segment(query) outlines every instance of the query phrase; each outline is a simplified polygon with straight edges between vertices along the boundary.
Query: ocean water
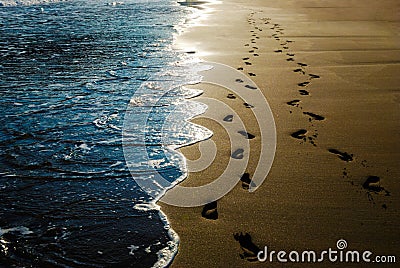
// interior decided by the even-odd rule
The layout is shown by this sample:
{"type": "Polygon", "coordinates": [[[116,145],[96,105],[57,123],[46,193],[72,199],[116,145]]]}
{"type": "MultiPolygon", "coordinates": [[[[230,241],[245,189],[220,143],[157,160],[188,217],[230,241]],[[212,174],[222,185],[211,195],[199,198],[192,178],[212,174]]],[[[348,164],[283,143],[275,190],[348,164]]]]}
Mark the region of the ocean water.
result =
{"type": "Polygon", "coordinates": [[[187,99],[201,93],[183,86],[199,82],[198,65],[192,55],[172,49],[174,36],[186,26],[197,11],[168,0],[153,1],[133,0],[118,2],[74,0],[43,5],[0,7],[0,267],[162,267],[170,262],[177,250],[179,239],[169,226],[167,220],[154,203],[167,185],[158,185],[152,194],[144,191],[135,182],[149,179],[156,171],[173,184],[186,176],[183,157],[172,149],[210,136],[209,131],[188,123],[187,119],[204,111],[205,106],[187,99]],[[130,110],[128,121],[125,117],[130,110]]]}

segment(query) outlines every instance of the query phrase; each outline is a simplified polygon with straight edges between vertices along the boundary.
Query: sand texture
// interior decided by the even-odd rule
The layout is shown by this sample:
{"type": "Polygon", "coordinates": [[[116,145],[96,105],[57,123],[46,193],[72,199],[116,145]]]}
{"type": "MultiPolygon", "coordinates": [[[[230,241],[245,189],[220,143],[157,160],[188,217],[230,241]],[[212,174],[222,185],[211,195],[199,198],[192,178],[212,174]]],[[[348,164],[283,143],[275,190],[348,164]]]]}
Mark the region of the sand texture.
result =
{"type": "MultiPolygon", "coordinates": [[[[206,92],[202,96],[219,99],[234,109],[245,124],[249,134],[250,158],[245,175],[232,191],[216,202],[205,207],[183,208],[160,204],[181,239],[180,249],[171,267],[308,267],[303,264],[258,263],[253,254],[266,246],[274,250],[324,250],[330,247],[335,248],[337,240],[346,239],[349,248],[356,250],[371,250],[374,254],[397,255],[400,248],[399,214],[400,204],[400,152],[399,148],[400,132],[400,76],[400,3],[396,1],[267,1],[224,0],[221,4],[212,5],[208,17],[179,37],[177,45],[180,49],[194,51],[202,59],[226,64],[240,70],[254,81],[267,99],[275,118],[277,134],[277,146],[275,159],[268,177],[259,189],[251,194],[247,190],[263,145],[260,141],[260,132],[251,109],[246,107],[241,99],[225,88],[207,84],[195,85],[206,92]]],[[[193,186],[209,183],[217,175],[222,173],[231,156],[228,135],[219,124],[205,118],[192,120],[212,130],[214,134],[212,138],[218,149],[214,163],[201,172],[192,172],[182,185],[193,186]]],[[[187,158],[194,160],[200,156],[197,144],[181,149],[187,158]]],[[[324,261],[323,267],[339,266],[324,261]]],[[[346,264],[346,267],[361,267],[360,264],[346,264]]],[[[387,263],[386,267],[397,267],[387,263]]]]}

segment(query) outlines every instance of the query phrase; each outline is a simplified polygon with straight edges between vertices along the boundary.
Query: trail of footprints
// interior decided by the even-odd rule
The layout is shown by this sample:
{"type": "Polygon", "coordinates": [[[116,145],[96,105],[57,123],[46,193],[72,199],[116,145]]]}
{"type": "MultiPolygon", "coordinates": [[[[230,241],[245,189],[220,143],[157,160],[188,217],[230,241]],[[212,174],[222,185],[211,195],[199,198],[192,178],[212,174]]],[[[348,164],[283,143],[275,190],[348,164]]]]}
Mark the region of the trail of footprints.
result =
{"type": "MultiPolygon", "coordinates": [[[[237,68],[237,70],[245,72],[248,76],[253,77],[257,76],[257,74],[248,70],[252,65],[252,58],[260,56],[259,48],[256,42],[261,38],[259,33],[273,32],[265,38],[272,38],[279,44],[279,48],[272,51],[284,55],[287,62],[293,63],[293,72],[298,73],[303,80],[297,83],[298,98],[285,102],[292,109],[298,110],[303,116],[307,116],[309,124],[307,129],[299,129],[289,135],[294,139],[300,141],[300,143],[308,143],[317,148],[318,129],[314,123],[323,122],[327,119],[323,116],[310,111],[303,111],[301,104],[306,98],[311,97],[309,87],[312,83],[314,79],[321,79],[320,75],[308,72],[308,63],[296,62],[295,53],[290,51],[290,44],[295,41],[285,38],[284,29],[279,23],[274,23],[271,18],[259,18],[257,27],[257,19],[253,18],[256,12],[251,12],[247,21],[252,28],[249,42],[243,45],[249,49],[248,51],[249,55],[244,56],[242,59],[244,65],[237,68]]],[[[364,191],[370,201],[375,205],[374,195],[383,194],[390,197],[390,192],[381,185],[381,180],[379,176],[371,175],[364,178],[362,185],[357,185],[351,180],[351,184],[357,186],[364,191]]],[[[249,233],[235,233],[234,238],[239,244],[242,251],[240,257],[248,261],[257,261],[257,253],[261,250],[253,242],[249,233]]],[[[209,220],[218,220],[217,200],[204,206],[202,213],[203,217],[209,220]]],[[[326,151],[341,160],[347,163],[353,162],[355,158],[353,154],[333,148],[328,148],[326,151]]],[[[248,190],[252,182],[250,173],[244,173],[240,179],[242,188],[248,190]]],[[[243,149],[238,149],[230,156],[240,160],[243,156],[243,149]]],[[[244,138],[251,139],[255,138],[254,135],[245,131],[238,131],[244,138]]],[[[347,179],[351,177],[350,172],[344,167],[342,177],[347,179]]],[[[232,122],[234,119],[233,115],[225,115],[224,122],[232,122]]],[[[228,99],[235,100],[236,96],[231,93],[227,95],[228,99]]],[[[242,103],[247,109],[255,107],[249,103],[242,103]]],[[[250,85],[243,85],[250,90],[258,89],[250,85]]],[[[361,163],[362,167],[368,168],[364,159],[361,163]]],[[[244,83],[242,79],[237,79],[236,83],[244,83]]],[[[387,204],[382,204],[382,209],[387,209],[387,204]]],[[[288,111],[292,114],[292,110],[288,111]]]]}

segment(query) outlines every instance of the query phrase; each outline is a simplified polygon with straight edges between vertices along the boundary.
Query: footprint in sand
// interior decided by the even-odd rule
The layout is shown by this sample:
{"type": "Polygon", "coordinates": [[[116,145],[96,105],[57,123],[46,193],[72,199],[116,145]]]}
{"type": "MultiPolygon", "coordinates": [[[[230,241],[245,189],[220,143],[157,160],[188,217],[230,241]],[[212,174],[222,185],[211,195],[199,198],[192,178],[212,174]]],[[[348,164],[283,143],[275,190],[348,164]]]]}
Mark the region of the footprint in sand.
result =
{"type": "Polygon", "coordinates": [[[303,129],[301,129],[291,134],[292,137],[297,139],[301,139],[305,140],[306,138],[307,130],[303,129]]]}
{"type": "Polygon", "coordinates": [[[342,160],[348,162],[353,161],[353,154],[349,154],[346,152],[342,152],[336,149],[328,149],[329,152],[335,154],[342,160]]]}
{"type": "Polygon", "coordinates": [[[388,196],[390,196],[390,192],[386,190],[385,189],[385,188],[380,185],[380,182],[381,180],[379,176],[368,176],[368,177],[363,184],[362,187],[366,190],[370,192],[380,193],[383,192],[388,196]]]}
{"type": "Polygon", "coordinates": [[[284,49],[286,50],[290,48],[287,46],[283,46],[283,50],[284,49]]]}
{"type": "Polygon", "coordinates": [[[294,61],[294,58],[288,58],[285,60],[290,61],[294,61]]]}
{"type": "Polygon", "coordinates": [[[251,50],[247,52],[251,53],[254,53],[256,51],[253,50],[251,50]]]}
{"type": "Polygon", "coordinates": [[[309,74],[311,80],[312,79],[317,79],[321,77],[318,75],[313,74],[309,74]]]}
{"type": "Polygon", "coordinates": [[[228,122],[232,122],[233,120],[233,115],[228,115],[224,117],[223,120],[223,121],[228,122]]]}
{"type": "Polygon", "coordinates": [[[299,66],[304,67],[309,66],[307,64],[301,63],[297,63],[299,66]]]}
{"type": "Polygon", "coordinates": [[[231,157],[235,159],[243,159],[244,155],[244,150],[242,149],[238,149],[236,150],[232,153],[231,157]]]}
{"type": "Polygon", "coordinates": [[[253,77],[257,75],[255,74],[250,72],[249,74],[248,72],[249,76],[253,76],[253,77]]]}
{"type": "Polygon", "coordinates": [[[249,85],[244,86],[249,89],[250,89],[254,90],[258,88],[253,86],[249,85]]]}
{"type": "Polygon", "coordinates": [[[252,63],[250,62],[245,62],[246,65],[252,65],[252,63]]]}
{"type": "Polygon", "coordinates": [[[307,86],[307,85],[311,83],[307,81],[307,82],[298,83],[298,86],[303,87],[307,86]]]}
{"type": "Polygon", "coordinates": [[[305,74],[304,70],[299,68],[292,71],[295,71],[293,72],[305,74]]]}
{"type": "Polygon", "coordinates": [[[254,49],[258,49],[258,47],[253,46],[252,48],[254,49]]]}
{"type": "Polygon", "coordinates": [[[253,56],[258,57],[260,55],[258,54],[253,54],[253,56]]]}
{"type": "Polygon", "coordinates": [[[237,70],[243,70],[243,67],[238,67],[237,70]]]}
{"type": "Polygon", "coordinates": [[[241,59],[243,60],[249,60],[249,57],[245,57],[243,58],[241,59]]]}
{"type": "Polygon", "coordinates": [[[273,51],[276,53],[280,53],[284,52],[280,49],[273,51]]]}
{"type": "Polygon", "coordinates": [[[259,251],[260,253],[260,248],[253,243],[251,237],[249,233],[247,233],[243,235],[243,233],[238,233],[234,234],[234,239],[239,242],[241,248],[243,252],[244,253],[239,254],[241,258],[251,262],[256,261],[258,260],[257,255],[259,251]]]}
{"type": "Polygon", "coordinates": [[[305,96],[309,95],[309,92],[305,90],[299,90],[300,95],[304,95],[305,96]]]}
{"type": "Polygon", "coordinates": [[[235,82],[239,83],[243,83],[244,81],[241,79],[236,79],[235,82]]]}
{"type": "Polygon", "coordinates": [[[312,119],[320,121],[325,119],[325,117],[316,114],[311,112],[304,112],[302,113],[311,117],[310,120],[311,121],[312,119]]]}
{"type": "Polygon", "coordinates": [[[249,173],[244,173],[241,178],[242,186],[243,189],[248,190],[250,186],[251,182],[250,176],[249,173]]]}
{"type": "Polygon", "coordinates": [[[254,139],[255,137],[256,136],[252,134],[242,130],[237,132],[245,137],[245,138],[250,139],[254,139]]]}
{"type": "Polygon", "coordinates": [[[204,206],[201,214],[202,216],[203,217],[210,220],[217,220],[218,218],[217,203],[218,202],[214,201],[210,203],[209,203],[204,206]]]}
{"type": "Polygon", "coordinates": [[[251,44],[246,44],[243,46],[249,46],[251,44]]]}
{"type": "Polygon", "coordinates": [[[294,57],[296,55],[293,53],[286,53],[287,56],[294,57]]]}
{"type": "Polygon", "coordinates": [[[254,106],[248,103],[243,103],[243,105],[247,108],[254,108],[254,106]]]}
{"type": "Polygon", "coordinates": [[[301,101],[297,99],[295,100],[293,100],[286,103],[291,106],[298,107],[300,102],[301,101]]]}
{"type": "Polygon", "coordinates": [[[234,94],[230,93],[227,95],[227,98],[232,99],[236,99],[236,96],[234,94]]]}

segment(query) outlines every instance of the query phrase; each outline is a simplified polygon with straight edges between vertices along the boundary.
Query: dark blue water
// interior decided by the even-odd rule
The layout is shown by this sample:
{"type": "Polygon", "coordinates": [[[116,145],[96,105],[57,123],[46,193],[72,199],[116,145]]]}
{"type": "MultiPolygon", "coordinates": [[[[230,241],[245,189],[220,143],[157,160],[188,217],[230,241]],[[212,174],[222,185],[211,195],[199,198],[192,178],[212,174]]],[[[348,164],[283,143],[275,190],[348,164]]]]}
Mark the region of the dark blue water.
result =
{"type": "MultiPolygon", "coordinates": [[[[179,146],[193,141],[197,129],[183,120],[204,108],[183,99],[198,93],[186,89],[181,85],[198,80],[194,72],[184,64],[190,57],[171,48],[177,25],[182,24],[192,11],[172,1],[150,1],[128,0],[122,4],[110,5],[104,1],[73,1],[44,5],[0,8],[0,262],[0,266],[11,267],[147,267],[168,262],[176,252],[178,240],[156,208],[140,209],[142,204],[154,202],[157,198],[141,190],[131,175],[146,179],[154,168],[154,163],[142,162],[140,150],[133,150],[129,161],[125,161],[122,142],[122,133],[125,112],[128,106],[142,107],[146,100],[157,97],[161,104],[152,110],[145,140],[149,157],[158,161],[158,168],[170,182],[183,178],[182,157],[176,156],[176,162],[166,161],[165,138],[161,141],[166,128],[168,145],[179,146]],[[165,124],[171,110],[175,111],[172,122],[165,124]],[[168,91],[162,90],[165,84],[168,91]],[[142,92],[135,95],[139,88],[142,92]]],[[[143,128],[134,127],[127,132],[134,138],[127,140],[130,144],[143,128]]],[[[146,111],[137,108],[138,119],[146,111]]]]}

